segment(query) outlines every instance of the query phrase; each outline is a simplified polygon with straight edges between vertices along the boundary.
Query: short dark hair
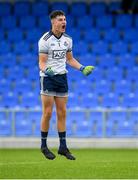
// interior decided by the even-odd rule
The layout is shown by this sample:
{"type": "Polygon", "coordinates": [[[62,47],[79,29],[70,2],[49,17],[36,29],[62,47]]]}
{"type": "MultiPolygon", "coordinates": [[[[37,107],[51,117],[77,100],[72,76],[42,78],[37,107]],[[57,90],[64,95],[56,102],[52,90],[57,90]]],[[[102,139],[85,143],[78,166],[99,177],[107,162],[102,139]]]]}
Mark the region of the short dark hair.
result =
{"type": "Polygon", "coordinates": [[[51,20],[52,19],[53,19],[57,17],[58,16],[65,16],[65,13],[61,10],[55,10],[51,12],[49,16],[51,20]]]}

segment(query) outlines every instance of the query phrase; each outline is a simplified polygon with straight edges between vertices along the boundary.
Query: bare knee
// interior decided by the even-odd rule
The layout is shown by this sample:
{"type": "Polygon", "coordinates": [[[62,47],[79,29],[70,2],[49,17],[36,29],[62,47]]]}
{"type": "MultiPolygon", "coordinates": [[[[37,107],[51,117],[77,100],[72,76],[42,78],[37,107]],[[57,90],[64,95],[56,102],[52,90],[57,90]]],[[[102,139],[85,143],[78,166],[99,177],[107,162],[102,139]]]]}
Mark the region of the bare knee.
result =
{"type": "Polygon", "coordinates": [[[52,115],[52,110],[50,109],[45,110],[42,114],[42,118],[45,120],[49,121],[52,115]]]}
{"type": "Polygon", "coordinates": [[[66,118],[66,108],[61,108],[63,109],[58,109],[57,112],[58,120],[61,120],[66,118]]]}

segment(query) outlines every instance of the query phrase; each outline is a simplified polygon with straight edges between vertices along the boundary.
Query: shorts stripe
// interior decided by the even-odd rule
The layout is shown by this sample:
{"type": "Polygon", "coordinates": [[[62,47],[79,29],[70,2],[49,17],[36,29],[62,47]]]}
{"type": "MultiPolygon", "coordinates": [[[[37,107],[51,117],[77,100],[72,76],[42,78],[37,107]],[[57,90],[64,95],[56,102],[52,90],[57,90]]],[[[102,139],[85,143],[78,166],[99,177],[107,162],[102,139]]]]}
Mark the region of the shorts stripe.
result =
{"type": "Polygon", "coordinates": [[[40,94],[43,95],[50,96],[63,97],[68,97],[68,93],[61,93],[57,92],[59,93],[55,92],[46,92],[41,90],[40,94]]]}

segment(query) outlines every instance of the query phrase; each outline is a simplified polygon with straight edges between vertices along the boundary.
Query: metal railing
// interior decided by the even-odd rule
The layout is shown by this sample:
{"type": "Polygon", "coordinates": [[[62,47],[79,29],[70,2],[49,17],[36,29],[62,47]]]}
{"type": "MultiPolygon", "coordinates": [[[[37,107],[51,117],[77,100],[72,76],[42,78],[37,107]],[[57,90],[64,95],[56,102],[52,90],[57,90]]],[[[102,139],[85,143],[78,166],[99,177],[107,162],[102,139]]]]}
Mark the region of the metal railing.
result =
{"type": "MultiPolygon", "coordinates": [[[[131,121],[131,114],[134,112],[138,112],[138,108],[118,108],[114,109],[108,108],[103,108],[89,109],[76,108],[68,109],[67,110],[67,116],[73,112],[84,112],[87,117],[89,117],[88,119],[86,118],[84,121],[86,120],[86,121],[92,118],[94,117],[90,117],[90,112],[91,113],[95,113],[97,112],[101,113],[102,119],[101,126],[102,136],[100,137],[107,137],[107,124],[110,118],[107,117],[113,112],[125,112],[126,114],[126,118],[124,123],[124,125],[126,121],[127,122],[131,121]]],[[[34,109],[35,108],[27,109],[22,109],[18,108],[18,109],[15,108],[11,109],[6,109],[4,108],[0,109],[0,114],[3,113],[5,113],[7,121],[8,120],[10,119],[12,122],[12,132],[10,136],[16,137],[16,131],[15,124],[17,119],[16,116],[17,113],[21,112],[27,116],[30,113],[37,113],[37,112],[41,114],[41,110],[42,109],[38,108],[34,109]]],[[[135,129],[135,132],[130,135],[130,137],[134,137],[138,136],[138,116],[136,119],[136,125],[134,122],[133,129],[135,129]]],[[[74,122],[79,123],[79,119],[78,119],[74,122]]],[[[34,137],[33,133],[32,131],[32,133],[31,137],[34,137]]],[[[116,134],[116,137],[119,137],[119,134],[116,134]]],[[[40,124],[41,115],[40,116],[39,122],[40,124]]],[[[54,124],[56,121],[57,120],[54,120],[54,124]]],[[[52,111],[55,112],[55,109],[52,111]]],[[[1,122],[3,120],[1,119],[0,119],[1,122]]],[[[67,120],[69,120],[68,117],[67,120]]],[[[129,137],[128,135],[127,137],[129,137]]],[[[33,131],[33,128],[32,130],[33,131]]],[[[77,132],[77,129],[76,130],[77,132]]],[[[85,135],[85,132],[84,133],[85,135]]],[[[126,134],[127,136],[127,133],[126,134]]]]}

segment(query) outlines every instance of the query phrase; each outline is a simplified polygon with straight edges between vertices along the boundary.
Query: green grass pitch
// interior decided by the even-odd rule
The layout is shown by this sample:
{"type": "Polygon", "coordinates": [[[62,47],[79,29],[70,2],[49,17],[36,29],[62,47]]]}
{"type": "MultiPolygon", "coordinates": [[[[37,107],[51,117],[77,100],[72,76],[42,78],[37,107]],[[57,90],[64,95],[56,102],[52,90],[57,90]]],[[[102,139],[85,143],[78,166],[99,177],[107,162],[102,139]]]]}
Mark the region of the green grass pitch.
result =
{"type": "Polygon", "coordinates": [[[56,159],[52,161],[45,159],[41,153],[39,149],[0,149],[0,179],[118,179],[138,179],[138,149],[79,149],[73,149],[72,151],[74,155],[78,158],[74,161],[68,161],[65,157],[57,155],[57,151],[54,149],[53,151],[56,155],[56,159]]]}

